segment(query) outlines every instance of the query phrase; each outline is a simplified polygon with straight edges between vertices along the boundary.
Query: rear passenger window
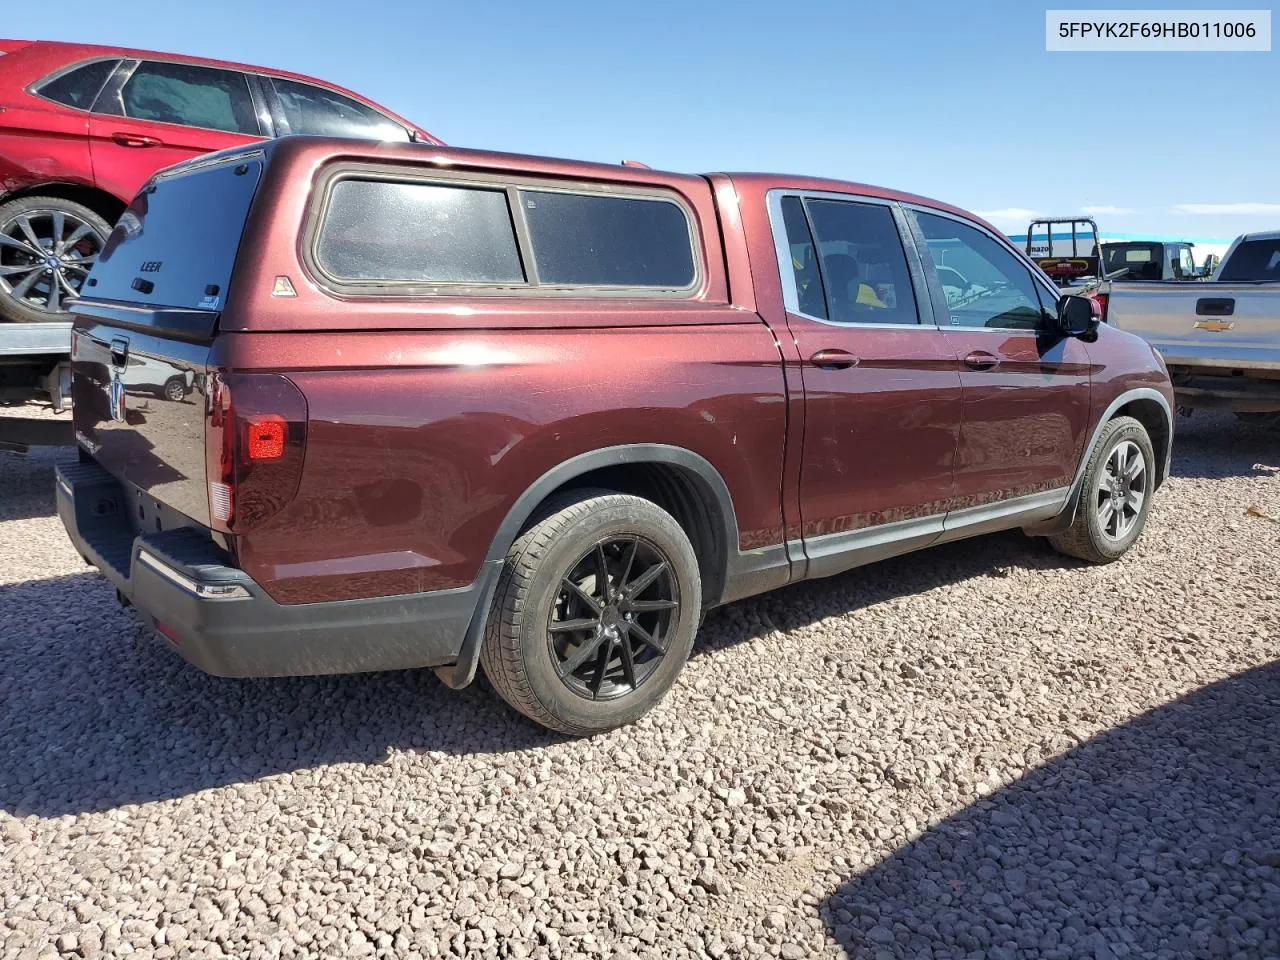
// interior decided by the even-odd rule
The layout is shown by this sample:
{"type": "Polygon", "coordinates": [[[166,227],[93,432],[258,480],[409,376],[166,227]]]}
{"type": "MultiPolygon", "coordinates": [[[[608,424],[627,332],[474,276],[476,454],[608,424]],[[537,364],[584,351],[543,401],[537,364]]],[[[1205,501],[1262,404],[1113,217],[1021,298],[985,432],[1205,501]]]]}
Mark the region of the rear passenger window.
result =
{"type": "Polygon", "coordinates": [[[405,142],[409,139],[406,129],[369,107],[341,94],[310,84],[279,78],[270,78],[290,131],[294,134],[360,138],[405,142]]]}
{"type": "Polygon", "coordinates": [[[782,199],[781,204],[787,237],[791,268],[796,286],[799,313],[821,319],[827,319],[825,298],[817,264],[817,254],[802,202],[799,197],[789,196],[782,199]]]}
{"type": "Polygon", "coordinates": [[[90,108],[106,81],[118,64],[119,60],[101,60],[79,66],[39,86],[37,91],[41,96],[65,105],[86,110],[90,108]]]}
{"type": "Polygon", "coordinates": [[[320,268],[339,280],[444,283],[523,284],[525,279],[505,190],[420,183],[403,183],[345,178],[334,184],[315,252],[320,268]]]}
{"type": "Polygon", "coordinates": [[[520,194],[540,283],[556,285],[644,287],[683,289],[692,286],[696,275],[689,224],[682,207],[666,200],[523,190],[520,194]]]}
{"type": "Polygon", "coordinates": [[[126,117],[260,136],[260,131],[245,76],[234,71],[170,62],[142,62],[122,89],[122,103],[126,117]]]}
{"type": "Polygon", "coordinates": [[[827,319],[839,323],[874,323],[915,324],[919,322],[916,303],[901,238],[891,211],[887,206],[835,200],[807,199],[805,203],[817,244],[821,276],[826,293],[827,319]]]}

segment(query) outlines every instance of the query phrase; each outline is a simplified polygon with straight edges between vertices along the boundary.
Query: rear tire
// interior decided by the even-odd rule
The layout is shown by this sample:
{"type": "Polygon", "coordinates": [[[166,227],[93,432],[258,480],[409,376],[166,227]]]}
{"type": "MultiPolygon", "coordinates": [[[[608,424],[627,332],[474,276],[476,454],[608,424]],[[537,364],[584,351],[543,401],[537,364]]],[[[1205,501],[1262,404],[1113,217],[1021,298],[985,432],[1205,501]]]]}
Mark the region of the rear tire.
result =
{"type": "Polygon", "coordinates": [[[1140,536],[1149,513],[1156,475],[1156,463],[1153,447],[1146,429],[1133,417],[1121,416],[1107,423],[1090,457],[1078,497],[1073,523],[1066,531],[1048,538],[1051,545],[1059,552],[1096,564],[1110,563],[1120,558],[1140,536]]]}
{"type": "Polygon", "coordinates": [[[494,689],[514,708],[551,730],[578,736],[594,735],[632,722],[650,710],[674,683],[689,655],[701,612],[701,584],[697,560],[687,536],[670,514],[640,497],[588,490],[567,505],[556,505],[512,544],[500,579],[481,651],[481,664],[494,689]]]}
{"type": "Polygon", "coordinates": [[[63,307],[66,298],[81,288],[90,267],[105,244],[111,227],[98,214],[83,205],[57,197],[30,196],[0,204],[0,278],[0,320],[12,322],[53,322],[69,320],[70,314],[63,307]],[[45,258],[58,267],[46,269],[45,258]]]}

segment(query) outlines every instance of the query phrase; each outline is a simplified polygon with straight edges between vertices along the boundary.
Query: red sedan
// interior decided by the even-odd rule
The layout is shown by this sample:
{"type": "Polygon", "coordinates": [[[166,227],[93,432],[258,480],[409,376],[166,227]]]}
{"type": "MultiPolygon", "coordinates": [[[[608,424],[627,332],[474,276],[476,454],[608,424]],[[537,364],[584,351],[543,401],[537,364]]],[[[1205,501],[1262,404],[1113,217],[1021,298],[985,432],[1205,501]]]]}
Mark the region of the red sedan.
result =
{"type": "Polygon", "coordinates": [[[215,60],[121,48],[55,42],[0,40],[0,320],[25,321],[63,319],[66,295],[76,293],[116,219],[144,182],[157,170],[199,154],[272,137],[301,134],[439,143],[430,133],[353,92],[310,77],[215,60]]]}

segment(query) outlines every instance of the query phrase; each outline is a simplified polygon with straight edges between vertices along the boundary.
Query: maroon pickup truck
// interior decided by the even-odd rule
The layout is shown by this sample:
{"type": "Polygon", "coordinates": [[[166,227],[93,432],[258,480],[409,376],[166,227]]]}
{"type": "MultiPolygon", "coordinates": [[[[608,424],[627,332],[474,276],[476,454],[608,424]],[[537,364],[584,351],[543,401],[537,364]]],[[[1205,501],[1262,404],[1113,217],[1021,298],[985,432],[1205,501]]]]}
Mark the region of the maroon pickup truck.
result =
{"type": "Polygon", "coordinates": [[[1066,296],[989,225],[956,208],[897,191],[806,177],[723,174],[700,176],[428,146],[291,138],[194,160],[154,177],[118,222],[74,307],[73,396],[80,461],[58,471],[58,508],[74,544],[187,660],[212,674],[257,677],[433,666],[450,687],[463,687],[482,666],[500,695],[537,722],[583,735],[631,722],[657,702],[682,669],[704,611],[739,598],[956,538],[1019,527],[1093,563],[1117,559],[1139,535],[1170,460],[1172,391],[1162,361],[1144,341],[1098,323],[1090,300],[1066,296]],[[131,388],[128,367],[139,362],[191,379],[182,397],[131,388]]]}

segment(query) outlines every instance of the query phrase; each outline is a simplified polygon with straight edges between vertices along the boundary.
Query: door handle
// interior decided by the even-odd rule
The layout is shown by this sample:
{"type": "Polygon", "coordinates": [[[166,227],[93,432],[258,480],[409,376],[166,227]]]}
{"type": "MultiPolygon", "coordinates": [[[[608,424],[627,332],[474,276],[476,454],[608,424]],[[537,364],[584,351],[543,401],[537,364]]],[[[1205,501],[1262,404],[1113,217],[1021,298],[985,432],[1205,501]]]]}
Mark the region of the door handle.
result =
{"type": "Polygon", "coordinates": [[[859,361],[856,356],[840,349],[829,348],[817,351],[809,359],[811,364],[824,369],[848,369],[856,366],[859,361]]]}
{"type": "Polygon", "coordinates": [[[983,351],[973,351],[964,358],[965,365],[974,370],[983,370],[990,369],[996,366],[999,361],[997,357],[983,351]]]}
{"type": "Polygon", "coordinates": [[[1202,316],[1230,316],[1234,314],[1235,298],[1199,298],[1196,304],[1196,314],[1202,316]]]}
{"type": "Polygon", "coordinates": [[[145,135],[121,132],[111,133],[111,140],[120,145],[130,147],[146,147],[162,145],[162,141],[157,138],[145,135]]]}

